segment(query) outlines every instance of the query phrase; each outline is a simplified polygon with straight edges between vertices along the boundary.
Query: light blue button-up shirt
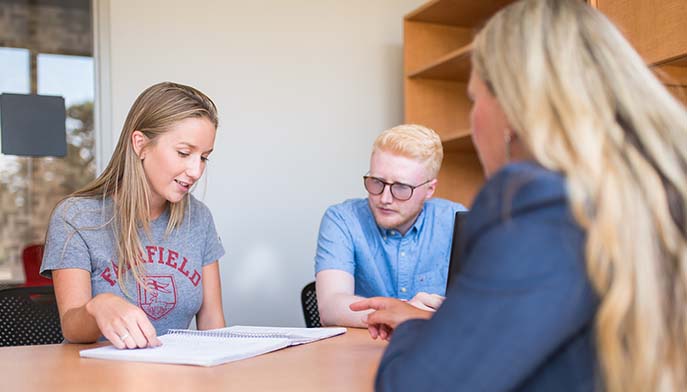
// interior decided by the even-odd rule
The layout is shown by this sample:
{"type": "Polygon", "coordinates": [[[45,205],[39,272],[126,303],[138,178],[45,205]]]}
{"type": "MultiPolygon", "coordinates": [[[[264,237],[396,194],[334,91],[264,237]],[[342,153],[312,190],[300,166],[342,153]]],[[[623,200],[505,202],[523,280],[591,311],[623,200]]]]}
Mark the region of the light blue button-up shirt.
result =
{"type": "Polygon", "coordinates": [[[344,270],[355,277],[355,294],[365,297],[382,296],[410,299],[420,291],[444,295],[446,287],[446,283],[455,216],[455,212],[466,210],[462,205],[443,199],[432,198],[424,203],[423,209],[412,227],[403,236],[396,230],[387,230],[378,226],[369,207],[367,199],[352,199],[328,208],[321,221],[315,263],[316,272],[329,269],[344,270]]]}

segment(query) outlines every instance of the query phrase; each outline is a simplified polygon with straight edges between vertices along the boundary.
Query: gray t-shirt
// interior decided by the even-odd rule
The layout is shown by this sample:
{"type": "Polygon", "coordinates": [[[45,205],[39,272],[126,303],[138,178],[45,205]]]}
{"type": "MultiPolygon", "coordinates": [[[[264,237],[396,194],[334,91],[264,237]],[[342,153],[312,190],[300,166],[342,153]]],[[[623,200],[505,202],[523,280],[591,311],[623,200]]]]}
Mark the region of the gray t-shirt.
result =
{"type": "Polygon", "coordinates": [[[123,293],[117,280],[117,251],[111,221],[113,211],[111,199],[70,198],[60,203],[53,213],[49,224],[41,270],[42,276],[51,277],[52,269],[77,268],[88,271],[91,275],[92,294],[113,293],[124,298],[144,311],[156,329],[158,335],[166,333],[168,329],[188,327],[202,304],[202,267],[218,260],[225,252],[219,238],[209,209],[201,202],[190,195],[190,207],[186,212],[180,227],[165,235],[169,214],[169,208],[159,217],[150,223],[151,238],[147,237],[141,228],[139,234],[143,248],[142,260],[145,264],[147,290],[143,289],[130,274],[123,274],[122,279],[126,284],[128,296],[123,293]]]}

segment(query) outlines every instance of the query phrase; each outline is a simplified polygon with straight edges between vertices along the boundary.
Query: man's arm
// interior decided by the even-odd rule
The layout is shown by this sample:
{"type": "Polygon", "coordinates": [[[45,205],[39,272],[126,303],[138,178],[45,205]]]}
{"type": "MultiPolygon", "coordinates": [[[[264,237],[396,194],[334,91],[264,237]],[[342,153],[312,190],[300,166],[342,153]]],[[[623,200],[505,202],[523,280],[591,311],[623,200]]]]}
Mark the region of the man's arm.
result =
{"type": "Polygon", "coordinates": [[[329,326],[333,325],[366,328],[367,326],[363,321],[370,311],[361,311],[355,312],[349,309],[349,304],[365,298],[354,295],[354,277],[350,274],[342,270],[328,269],[320,271],[316,275],[316,293],[321,322],[324,326],[329,326]]]}

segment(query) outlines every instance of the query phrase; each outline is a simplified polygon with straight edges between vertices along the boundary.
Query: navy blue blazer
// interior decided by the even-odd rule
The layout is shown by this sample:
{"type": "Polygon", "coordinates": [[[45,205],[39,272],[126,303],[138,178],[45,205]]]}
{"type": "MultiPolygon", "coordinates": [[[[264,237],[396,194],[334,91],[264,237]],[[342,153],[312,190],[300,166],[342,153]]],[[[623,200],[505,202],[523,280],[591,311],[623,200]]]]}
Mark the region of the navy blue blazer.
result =
{"type": "Polygon", "coordinates": [[[509,165],[494,175],[479,193],[467,218],[463,232],[460,270],[448,290],[446,300],[431,320],[410,320],[398,326],[384,355],[376,379],[376,389],[387,391],[459,390],[464,391],[591,391],[596,388],[596,358],[593,333],[593,321],[598,301],[586,274],[584,253],[585,235],[576,223],[569,210],[564,177],[532,163],[518,163],[509,165]]]}

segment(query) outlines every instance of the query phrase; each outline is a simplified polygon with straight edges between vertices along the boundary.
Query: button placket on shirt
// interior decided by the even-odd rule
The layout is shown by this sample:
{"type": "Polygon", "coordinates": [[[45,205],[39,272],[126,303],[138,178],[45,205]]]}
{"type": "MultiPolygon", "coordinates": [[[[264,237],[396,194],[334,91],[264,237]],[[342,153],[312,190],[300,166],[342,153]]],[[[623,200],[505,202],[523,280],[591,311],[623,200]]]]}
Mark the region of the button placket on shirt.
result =
{"type": "Polygon", "coordinates": [[[402,299],[410,299],[409,294],[408,294],[411,288],[411,282],[409,272],[414,269],[408,265],[409,255],[408,246],[412,244],[410,237],[406,236],[399,241],[398,256],[398,263],[399,279],[398,283],[399,291],[398,296],[402,299]]]}

